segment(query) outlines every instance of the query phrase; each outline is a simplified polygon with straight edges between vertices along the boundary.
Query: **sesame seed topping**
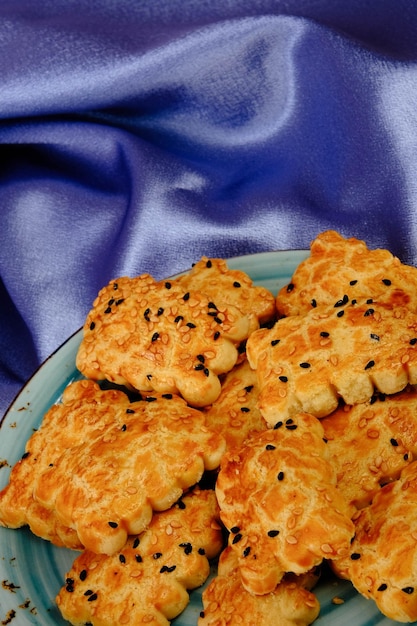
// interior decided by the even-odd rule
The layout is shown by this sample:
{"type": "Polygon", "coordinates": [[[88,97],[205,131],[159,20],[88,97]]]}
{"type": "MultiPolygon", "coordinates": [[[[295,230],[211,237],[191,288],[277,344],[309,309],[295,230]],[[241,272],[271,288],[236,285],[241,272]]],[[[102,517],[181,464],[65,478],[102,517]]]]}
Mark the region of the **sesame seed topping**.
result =
{"type": "Polygon", "coordinates": [[[342,299],[338,300],[334,305],[334,308],[337,308],[343,306],[348,303],[349,299],[347,294],[345,294],[342,299]]]}
{"type": "Polygon", "coordinates": [[[108,524],[111,528],[116,529],[114,528],[118,528],[118,523],[113,521],[109,521],[108,524]]]}
{"type": "Polygon", "coordinates": [[[85,581],[87,577],[87,570],[84,569],[80,572],[79,577],[81,581],[85,581]]]}
{"type": "Polygon", "coordinates": [[[269,537],[273,538],[277,536],[278,536],[280,531],[275,529],[271,529],[273,530],[269,530],[267,534],[269,537]]]}
{"type": "Polygon", "coordinates": [[[282,421],[278,421],[274,426],[275,431],[277,429],[278,429],[283,426],[283,422],[282,421]]]}
{"type": "Polygon", "coordinates": [[[212,262],[209,258],[209,260],[207,260],[206,265],[207,268],[211,268],[212,266],[212,262]]]}
{"type": "Polygon", "coordinates": [[[111,312],[111,307],[107,307],[104,312],[106,314],[112,313],[111,312]]]}
{"type": "Polygon", "coordinates": [[[161,552],[157,552],[152,555],[152,556],[154,560],[156,560],[162,557],[162,553],[161,552]]]}
{"type": "Polygon", "coordinates": [[[156,332],[152,335],[151,342],[155,342],[159,338],[159,334],[160,333],[156,332]]]}
{"type": "Polygon", "coordinates": [[[391,284],[391,280],[386,278],[385,278],[383,279],[382,280],[383,284],[387,285],[385,286],[390,286],[391,284]]]}
{"type": "Polygon", "coordinates": [[[271,341],[271,346],[273,346],[277,345],[280,341],[280,339],[276,339],[271,341]]]}
{"type": "Polygon", "coordinates": [[[284,472],[282,471],[280,471],[277,476],[278,481],[282,481],[284,478],[284,472]]]}
{"type": "Polygon", "coordinates": [[[165,288],[167,289],[171,289],[171,285],[172,286],[170,282],[165,282],[165,288]]]}
{"type": "Polygon", "coordinates": [[[357,560],[361,558],[361,554],[359,553],[352,553],[350,557],[352,561],[353,560],[357,560]]]}
{"type": "Polygon", "coordinates": [[[370,336],[370,338],[374,340],[379,341],[380,339],[379,335],[375,334],[376,333],[371,333],[370,336]]]}
{"type": "Polygon", "coordinates": [[[390,441],[391,445],[395,447],[397,447],[399,445],[397,440],[395,438],[391,438],[390,441]]]}
{"type": "Polygon", "coordinates": [[[192,549],[192,544],[188,542],[182,542],[184,543],[180,543],[179,546],[180,547],[184,549],[184,553],[187,555],[191,554],[193,547],[192,549]]]}
{"type": "Polygon", "coordinates": [[[139,546],[140,542],[140,541],[139,537],[136,537],[132,545],[133,549],[135,549],[139,546]]]}
{"type": "Polygon", "coordinates": [[[248,546],[244,549],[243,553],[243,557],[247,557],[249,554],[251,550],[251,548],[252,547],[248,546]]]}
{"type": "Polygon", "coordinates": [[[96,325],[94,321],[92,322],[91,322],[89,327],[91,331],[94,330],[94,329],[96,325]]]}
{"type": "Polygon", "coordinates": [[[320,336],[324,338],[328,338],[330,334],[329,332],[323,331],[321,333],[320,331],[320,336]]]}
{"type": "Polygon", "coordinates": [[[241,285],[238,281],[234,281],[233,286],[233,287],[238,288],[242,287],[241,286],[241,285]]]}
{"type": "Polygon", "coordinates": [[[386,583],[382,583],[377,589],[377,591],[385,591],[387,589],[387,585],[386,583]]]}
{"type": "Polygon", "coordinates": [[[243,535],[240,533],[238,533],[233,537],[232,544],[235,544],[242,540],[243,535]]]}
{"type": "Polygon", "coordinates": [[[183,299],[184,301],[188,301],[190,297],[190,293],[188,292],[184,294],[183,299]]]}
{"type": "Polygon", "coordinates": [[[367,317],[374,314],[375,312],[373,308],[370,308],[366,310],[364,314],[364,317],[367,317]]]}
{"type": "Polygon", "coordinates": [[[279,375],[279,380],[284,383],[288,382],[288,377],[283,375],[282,375],[280,377],[279,375]]]}
{"type": "Polygon", "coordinates": [[[165,565],[163,565],[160,570],[160,573],[169,573],[173,572],[176,568],[176,565],[169,566],[165,565]]]}
{"type": "Polygon", "coordinates": [[[271,450],[275,450],[276,448],[276,446],[272,444],[267,444],[265,449],[269,451],[271,450]]]}
{"type": "Polygon", "coordinates": [[[311,301],[311,305],[314,309],[315,308],[317,307],[317,303],[316,299],[313,298],[311,301]]]}
{"type": "Polygon", "coordinates": [[[216,331],[213,336],[213,339],[216,340],[220,337],[220,332],[218,331],[216,331]]]}
{"type": "Polygon", "coordinates": [[[367,370],[375,366],[375,361],[373,360],[371,360],[366,364],[364,369],[367,370]]]}
{"type": "Polygon", "coordinates": [[[339,318],[343,316],[344,314],[344,310],[342,310],[337,313],[337,317],[339,317],[339,318]]]}
{"type": "Polygon", "coordinates": [[[402,591],[403,592],[409,595],[413,593],[414,591],[414,587],[410,586],[408,586],[401,589],[402,591]]]}
{"type": "Polygon", "coordinates": [[[287,286],[287,290],[286,288],[287,293],[288,293],[292,292],[295,286],[293,283],[289,283],[287,286]]]}
{"type": "Polygon", "coordinates": [[[122,554],[119,555],[119,560],[122,564],[126,563],[126,557],[122,554]]]}
{"type": "Polygon", "coordinates": [[[240,411],[246,413],[250,412],[250,409],[247,407],[241,407],[240,411]]]}
{"type": "Polygon", "coordinates": [[[358,281],[356,280],[352,280],[348,283],[352,286],[356,285],[358,281]]]}
{"type": "Polygon", "coordinates": [[[417,342],[417,338],[412,338],[409,342],[410,345],[415,345],[417,342]]]}
{"type": "Polygon", "coordinates": [[[235,526],[231,528],[230,531],[233,534],[239,533],[240,532],[240,528],[241,527],[235,526]]]}
{"type": "Polygon", "coordinates": [[[89,596],[87,601],[89,602],[93,602],[93,601],[97,600],[98,596],[97,597],[97,593],[94,593],[89,596]]]}
{"type": "Polygon", "coordinates": [[[311,366],[311,364],[307,362],[301,362],[299,365],[301,368],[306,369],[310,368],[311,366]]]}

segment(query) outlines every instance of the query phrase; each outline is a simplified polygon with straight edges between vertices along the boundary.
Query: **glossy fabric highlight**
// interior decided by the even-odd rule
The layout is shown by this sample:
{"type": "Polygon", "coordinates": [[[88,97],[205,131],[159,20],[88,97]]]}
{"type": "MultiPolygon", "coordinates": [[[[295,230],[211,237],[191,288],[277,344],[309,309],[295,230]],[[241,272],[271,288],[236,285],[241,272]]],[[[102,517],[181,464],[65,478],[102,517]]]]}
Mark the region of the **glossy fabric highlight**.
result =
{"type": "Polygon", "coordinates": [[[202,255],[226,257],[276,249],[306,248],[317,233],[329,227],[365,239],[370,247],[387,247],[406,262],[417,263],[416,227],[417,112],[417,7],[407,2],[246,0],[209,2],[156,0],[9,2],[0,5],[0,407],[3,411],[36,367],[71,334],[81,326],[98,290],[112,277],[147,272],[159,279],[187,268],[202,255]]]}

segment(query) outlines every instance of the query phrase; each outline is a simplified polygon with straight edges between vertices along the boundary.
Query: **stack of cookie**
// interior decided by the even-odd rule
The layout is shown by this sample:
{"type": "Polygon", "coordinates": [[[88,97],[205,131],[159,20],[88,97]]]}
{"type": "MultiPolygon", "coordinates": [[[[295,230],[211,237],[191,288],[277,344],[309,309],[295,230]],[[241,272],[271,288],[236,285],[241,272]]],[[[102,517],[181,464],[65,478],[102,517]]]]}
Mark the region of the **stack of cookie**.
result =
{"type": "Polygon", "coordinates": [[[209,576],[211,560],[218,558],[217,574],[204,591],[199,626],[248,625],[308,626],[319,616],[320,606],[314,591],[323,562],[338,576],[348,579],[388,617],[403,622],[417,620],[417,522],[416,518],[417,454],[417,270],[402,264],[386,250],[369,250],[364,243],[327,230],[312,243],[310,256],[297,268],[291,280],[277,295],[255,285],[244,272],[229,269],[225,260],[202,258],[187,274],[160,282],[146,274],[134,278],[120,277],[101,289],[85,323],[76,365],[85,378],[66,387],[61,402],[49,410],[0,495],[0,524],[14,528],[28,525],[36,536],[80,551],[56,599],[63,617],[75,625],[151,624],[165,626],[186,608],[190,590],[202,585],[209,576]]]}

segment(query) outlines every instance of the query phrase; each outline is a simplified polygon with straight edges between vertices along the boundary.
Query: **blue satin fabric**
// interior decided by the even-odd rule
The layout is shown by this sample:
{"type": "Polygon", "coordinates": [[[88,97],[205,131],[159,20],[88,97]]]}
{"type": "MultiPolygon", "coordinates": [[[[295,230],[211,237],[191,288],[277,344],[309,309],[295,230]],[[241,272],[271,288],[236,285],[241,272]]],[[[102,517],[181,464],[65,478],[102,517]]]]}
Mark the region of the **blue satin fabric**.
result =
{"type": "Polygon", "coordinates": [[[0,415],[38,365],[82,324],[98,290],[114,276],[149,272],[158,279],[187,268],[202,255],[226,257],[276,249],[306,248],[319,231],[330,228],[365,239],[371,247],[388,247],[404,261],[417,264],[417,4],[407,0],[234,0],[2,0],[0,10],[0,415]]]}

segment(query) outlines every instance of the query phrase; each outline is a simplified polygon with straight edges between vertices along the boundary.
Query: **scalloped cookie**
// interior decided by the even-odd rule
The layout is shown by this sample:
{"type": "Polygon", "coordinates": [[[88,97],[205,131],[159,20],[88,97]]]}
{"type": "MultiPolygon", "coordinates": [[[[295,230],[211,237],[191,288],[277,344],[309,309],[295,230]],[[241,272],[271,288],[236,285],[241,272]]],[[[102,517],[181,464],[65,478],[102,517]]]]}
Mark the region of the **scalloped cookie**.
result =
{"type": "Polygon", "coordinates": [[[230,269],[225,259],[202,257],[198,262],[194,264],[191,270],[177,279],[185,289],[199,291],[207,295],[216,302],[228,306],[232,305],[241,311],[250,321],[250,333],[261,325],[270,321],[274,318],[276,312],[274,295],[263,286],[255,286],[249,276],[243,271],[230,269]]]}
{"type": "Polygon", "coordinates": [[[225,375],[222,385],[222,389],[219,398],[210,406],[204,409],[208,428],[222,434],[226,441],[226,448],[239,447],[250,434],[267,430],[267,425],[258,408],[258,387],[256,374],[245,359],[242,363],[236,366],[232,371],[225,375]]]}
{"type": "Polygon", "coordinates": [[[54,513],[61,524],[75,532],[81,545],[96,553],[114,553],[124,545],[127,535],[141,532],[151,522],[153,511],[167,509],[190,487],[199,481],[206,469],[212,470],[218,466],[225,448],[224,438],[206,428],[204,414],[190,407],[179,396],[156,394],[128,404],[125,394],[111,391],[102,391],[96,383],[84,380],[73,383],[64,396],[62,404],[52,407],[40,428],[27,443],[28,456],[21,461],[6,490],[10,495],[2,495],[1,518],[3,524],[16,526],[27,523],[35,530],[31,518],[25,518],[23,508],[28,498],[32,498],[45,509],[54,513]],[[26,484],[22,482],[22,469],[26,463],[31,463],[33,439],[37,444],[36,464],[27,465],[31,471],[23,473],[26,484]],[[20,518],[16,520],[15,509],[19,509],[20,518]],[[72,439],[71,428],[77,433],[72,439]]]}
{"type": "Polygon", "coordinates": [[[149,275],[144,274],[134,278],[122,277],[111,282],[100,291],[86,319],[83,330],[83,338],[76,359],[77,368],[88,378],[95,380],[104,379],[142,391],[154,391],[162,393],[179,393],[191,406],[207,406],[219,396],[221,386],[218,376],[231,370],[238,360],[238,346],[250,333],[250,319],[235,307],[214,302],[210,297],[198,291],[188,290],[175,280],[158,282],[149,275]]]}
{"type": "Polygon", "coordinates": [[[286,576],[274,590],[266,595],[256,596],[246,591],[242,584],[236,556],[233,550],[229,547],[224,550],[219,558],[218,574],[204,591],[202,596],[204,610],[198,620],[198,626],[232,626],[237,623],[241,626],[270,626],[272,615],[275,624],[282,626],[308,626],[317,618],[320,610],[320,605],[314,594],[305,587],[303,577],[286,576]]]}
{"type": "Polygon", "coordinates": [[[401,391],[408,383],[417,384],[417,314],[406,308],[398,307],[394,309],[382,304],[370,302],[362,305],[349,304],[343,301],[333,308],[324,310],[315,309],[304,315],[287,317],[279,320],[272,329],[261,329],[252,333],[247,343],[247,357],[252,368],[256,369],[260,388],[259,405],[263,416],[271,426],[275,423],[278,415],[290,416],[300,411],[306,411],[318,417],[324,417],[336,409],[341,398],[348,404],[356,404],[369,401],[376,389],[383,393],[392,394],[401,391]]]}
{"type": "Polygon", "coordinates": [[[229,451],[223,457],[216,485],[216,492],[220,508],[222,521],[230,532],[229,544],[238,556],[238,563],[243,585],[249,593],[260,594],[271,593],[287,572],[301,574],[310,570],[329,557],[337,558],[349,550],[349,545],[354,529],[346,502],[336,487],[336,474],[328,460],[326,444],[323,439],[323,428],[316,418],[308,414],[301,414],[277,423],[275,428],[253,436],[238,450],[229,451]]]}
{"type": "Polygon", "coordinates": [[[292,277],[291,282],[279,291],[276,301],[279,314],[285,316],[304,314],[313,308],[322,306],[331,307],[342,299],[355,300],[360,303],[370,298],[394,306],[408,306],[412,311],[417,311],[417,268],[403,264],[386,249],[369,250],[364,241],[353,238],[345,238],[333,229],[320,233],[311,244],[309,257],[298,265],[292,277]]]}
{"type": "Polygon", "coordinates": [[[222,531],[219,522],[217,502],[213,491],[203,491],[197,488],[185,496],[169,510],[155,514],[148,528],[139,535],[131,536],[121,551],[112,556],[98,555],[86,550],[75,560],[57,597],[57,604],[64,618],[75,626],[84,626],[87,622],[93,626],[104,626],[149,624],[167,626],[171,620],[181,613],[189,602],[188,590],[196,588],[204,583],[210,572],[209,560],[218,555],[223,545],[222,531]]]}
{"type": "Polygon", "coordinates": [[[353,508],[353,512],[357,509],[369,505],[381,486],[398,478],[403,468],[412,462],[417,456],[417,390],[412,387],[392,396],[375,395],[370,402],[353,406],[342,406],[329,416],[321,420],[328,446],[331,461],[336,469],[339,488],[353,508]]]}
{"type": "Polygon", "coordinates": [[[417,617],[417,462],[413,462],[403,470],[399,479],[383,487],[375,497],[371,505],[359,511],[354,519],[355,527],[355,536],[348,555],[332,565],[334,570],[340,577],[351,580],[356,589],[367,598],[373,599],[382,613],[391,619],[400,622],[414,622],[417,617]]]}

